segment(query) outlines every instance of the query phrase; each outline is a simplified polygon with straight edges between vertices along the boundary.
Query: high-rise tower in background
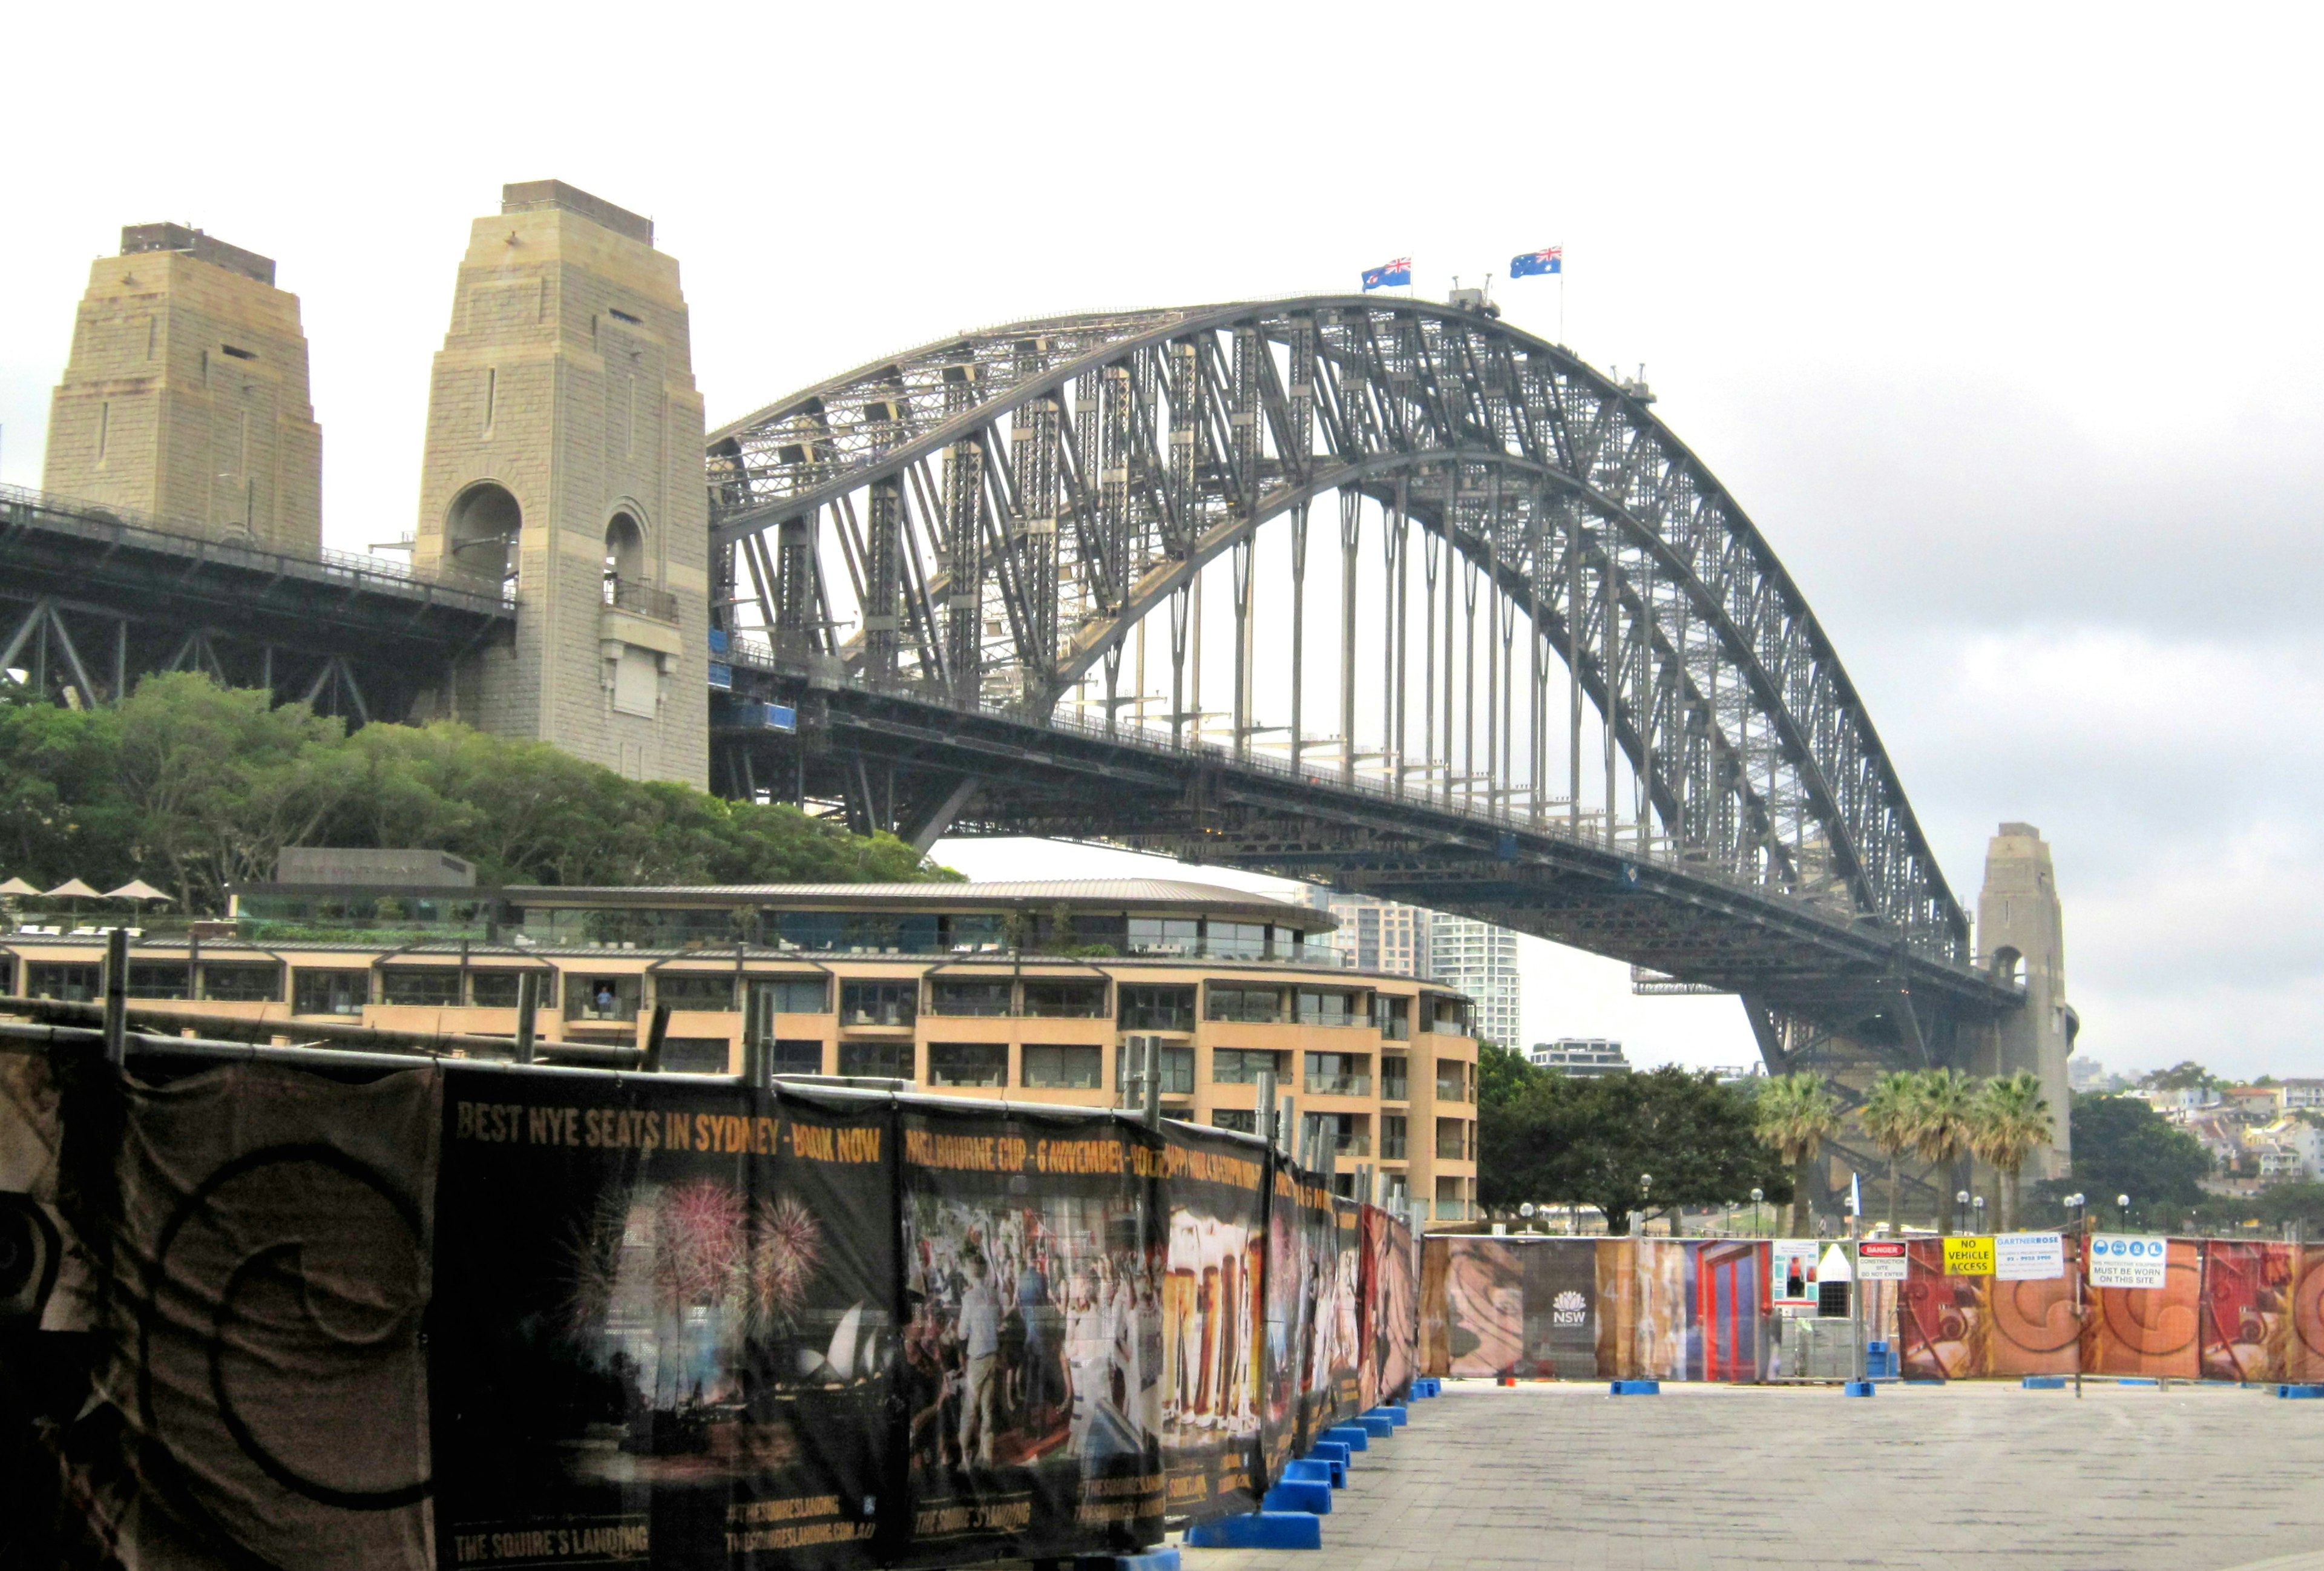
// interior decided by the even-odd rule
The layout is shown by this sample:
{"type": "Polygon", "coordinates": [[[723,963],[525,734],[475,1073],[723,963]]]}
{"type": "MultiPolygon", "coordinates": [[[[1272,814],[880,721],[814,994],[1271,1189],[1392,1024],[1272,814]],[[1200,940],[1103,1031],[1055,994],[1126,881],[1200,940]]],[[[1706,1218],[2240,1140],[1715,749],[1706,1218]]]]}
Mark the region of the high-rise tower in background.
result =
{"type": "Polygon", "coordinates": [[[1516,1050],[1521,1043],[1522,996],[1516,933],[1486,922],[1450,916],[1369,895],[1344,893],[1313,885],[1303,887],[1295,898],[1310,907],[1330,911],[1341,924],[1330,940],[1357,967],[1441,981],[1468,994],[1474,1001],[1476,1034],[1516,1050]]]}
{"type": "Polygon", "coordinates": [[[2080,1021],[2066,998],[2061,907],[2049,847],[2034,825],[2004,822],[1989,842],[1976,925],[1977,965],[2024,983],[2026,1006],[2002,1018],[1995,1030],[1992,1050],[1975,1066],[1980,1074],[2003,1075],[2029,1070],[2040,1076],[2056,1132],[2052,1149],[2029,1165],[2039,1177],[2062,1176],[2070,1154],[2070,1089],[2068,1065],[2080,1021]]]}
{"type": "Polygon", "coordinates": [[[507,185],[499,215],[475,220],[459,272],[450,328],[434,365],[413,565],[420,572],[514,588],[518,610],[514,642],[481,650],[463,662],[439,710],[495,733],[541,739],[631,777],[706,784],[707,501],[703,480],[704,410],[691,374],[688,319],[675,260],[654,249],[651,222],[557,180],[507,185]]]}
{"type": "Polygon", "coordinates": [[[160,223],[124,227],[120,254],[96,260],[78,310],[68,365],[52,398],[43,480],[44,490],[152,516],[171,530],[311,556],[320,548],[320,435],[310,403],[307,346],[297,297],[274,286],[275,263],[185,226],[160,223]]]}

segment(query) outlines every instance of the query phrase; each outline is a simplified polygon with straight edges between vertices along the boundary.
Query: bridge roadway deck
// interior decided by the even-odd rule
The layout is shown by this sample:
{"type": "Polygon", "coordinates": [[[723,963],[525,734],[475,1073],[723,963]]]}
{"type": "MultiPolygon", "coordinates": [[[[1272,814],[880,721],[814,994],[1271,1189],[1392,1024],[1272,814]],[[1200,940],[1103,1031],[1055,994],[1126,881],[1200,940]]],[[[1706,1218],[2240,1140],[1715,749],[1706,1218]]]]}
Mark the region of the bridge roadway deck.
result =
{"type": "Polygon", "coordinates": [[[1413,1403],[1409,1427],[1364,1456],[1323,1524],[1323,1554],[1187,1550],[1186,1571],[1447,1571],[1462,1566],[1645,1571],[1663,1567],[1804,1571],[1823,1567],[2084,1567],[2141,1571],[2216,1571],[2268,1564],[2271,1571],[2324,1571],[2324,1404],[2279,1400],[2262,1388],[2088,1386],[2086,1397],[1989,1383],[1881,1388],[1874,1400],[1844,1400],[1835,1389],[1665,1385],[1661,1397],[1611,1399],[1602,1384],[1531,1384],[1508,1390],[1479,1382],[1447,1382],[1444,1398],[1413,1403]]]}

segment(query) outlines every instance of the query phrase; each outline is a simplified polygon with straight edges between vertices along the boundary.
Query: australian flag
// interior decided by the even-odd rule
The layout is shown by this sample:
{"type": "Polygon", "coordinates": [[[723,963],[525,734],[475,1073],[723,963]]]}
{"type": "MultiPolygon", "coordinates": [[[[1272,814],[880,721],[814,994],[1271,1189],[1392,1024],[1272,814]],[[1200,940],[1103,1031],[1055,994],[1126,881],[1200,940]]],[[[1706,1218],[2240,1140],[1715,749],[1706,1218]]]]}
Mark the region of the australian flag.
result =
{"type": "Polygon", "coordinates": [[[1365,272],[1362,275],[1362,290],[1367,292],[1375,289],[1390,286],[1410,286],[1412,261],[1407,257],[1395,260],[1365,272]]]}
{"type": "Polygon", "coordinates": [[[1509,276],[1513,279],[1543,274],[1562,274],[1562,245],[1553,245],[1533,253],[1520,254],[1511,259],[1509,276]]]}

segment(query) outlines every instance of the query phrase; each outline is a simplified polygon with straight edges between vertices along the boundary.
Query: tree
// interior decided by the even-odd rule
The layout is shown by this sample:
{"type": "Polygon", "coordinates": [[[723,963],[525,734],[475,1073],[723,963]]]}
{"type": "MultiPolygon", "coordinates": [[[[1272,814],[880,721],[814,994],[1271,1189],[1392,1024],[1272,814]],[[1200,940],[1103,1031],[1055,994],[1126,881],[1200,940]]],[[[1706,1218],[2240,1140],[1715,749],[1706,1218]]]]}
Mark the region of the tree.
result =
{"type": "Polygon", "coordinates": [[[2131,1095],[2075,1095],[2070,1114],[2074,1187],[2087,1194],[2093,1214],[2109,1218],[2117,1194],[2132,1196],[2131,1220],[2135,1224],[2166,1226],[2181,1220],[2204,1199],[2200,1181],[2210,1173],[2210,1159],[2200,1142],[2141,1099],[2131,1095]]]}
{"type": "Polygon", "coordinates": [[[1889,1159],[1888,1225],[1892,1234],[1899,1228],[1900,1160],[1903,1152],[1914,1145],[1917,1116],[1915,1105],[1919,1087],[1918,1076],[1906,1070],[1882,1073],[1871,1086],[1858,1114],[1867,1133],[1889,1159]]]}
{"type": "Polygon", "coordinates": [[[1793,1173],[1792,1230],[1794,1236],[1806,1235],[1811,1167],[1824,1140],[1839,1132],[1842,1123],[1841,1104],[1819,1076],[1808,1072],[1771,1077],[1758,1087],[1753,1100],[1753,1112],[1758,1136],[1775,1151],[1793,1173]]]}
{"type": "Polygon", "coordinates": [[[2224,1084],[2207,1068],[2190,1060],[2182,1060],[2179,1064],[2142,1076],[2136,1083],[2141,1088],[2171,1091],[2189,1090],[2208,1091],[2224,1084]]]}
{"type": "Polygon", "coordinates": [[[1969,1142],[1975,1153],[1995,1168],[2002,1178],[2000,1229],[2013,1232],[2018,1224],[2020,1177],[2024,1163],[2035,1150],[2050,1141],[2054,1134],[2050,1106],[2043,1095],[2039,1077],[2029,1071],[1987,1080],[1978,1091],[1970,1110],[1969,1142]]]}
{"type": "Polygon", "coordinates": [[[1633,1211],[1740,1202],[1756,1185],[1783,1198],[1790,1189],[1784,1167],[1755,1132],[1749,1099],[1710,1075],[1666,1067],[1653,1071],[1585,1077],[1537,1074],[1511,1100],[1480,1104],[1479,1162],[1480,1198],[1489,1208],[1505,1208],[1526,1201],[1597,1205],[1604,1213],[1609,1232],[1626,1232],[1633,1211]]]}
{"type": "Polygon", "coordinates": [[[1509,1105],[1521,1099],[1530,1088],[1546,1077],[1546,1072],[1531,1064],[1521,1054],[1492,1043],[1480,1041],[1478,1063],[1478,1094],[1480,1109],[1509,1105]]]}
{"type": "Polygon", "coordinates": [[[1921,1071],[1914,1076],[1919,1085],[1914,1101],[1914,1143],[1918,1152],[1935,1169],[1932,1177],[1937,1192],[1938,1232],[1950,1236],[1953,1228],[1953,1212],[1943,1191],[1950,1185],[1962,1154],[1969,1149],[1971,1114],[1975,1097],[1975,1083],[1960,1070],[1945,1067],[1921,1071]]]}

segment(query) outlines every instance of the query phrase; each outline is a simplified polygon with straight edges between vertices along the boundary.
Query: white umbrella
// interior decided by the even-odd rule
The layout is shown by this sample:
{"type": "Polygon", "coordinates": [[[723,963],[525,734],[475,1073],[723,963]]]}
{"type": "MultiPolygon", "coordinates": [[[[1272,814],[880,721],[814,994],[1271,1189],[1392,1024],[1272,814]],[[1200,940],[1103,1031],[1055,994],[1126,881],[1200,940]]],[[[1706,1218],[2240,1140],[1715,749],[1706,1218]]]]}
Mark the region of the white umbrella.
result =
{"type": "Polygon", "coordinates": [[[105,898],[82,880],[75,878],[42,892],[49,898],[70,897],[89,898],[105,898]]]}
{"type": "Polygon", "coordinates": [[[0,883],[0,896],[39,895],[42,892],[21,877],[12,877],[0,883]]]}
{"type": "Polygon", "coordinates": [[[106,893],[104,898],[110,900],[153,901],[171,901],[173,897],[141,880],[133,881],[106,893]]]}

